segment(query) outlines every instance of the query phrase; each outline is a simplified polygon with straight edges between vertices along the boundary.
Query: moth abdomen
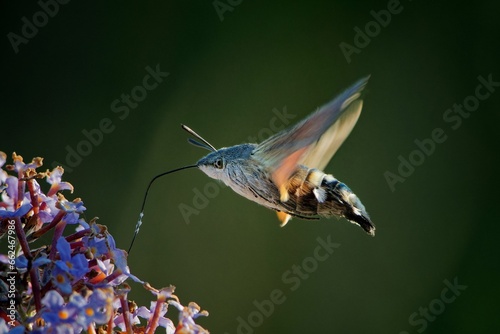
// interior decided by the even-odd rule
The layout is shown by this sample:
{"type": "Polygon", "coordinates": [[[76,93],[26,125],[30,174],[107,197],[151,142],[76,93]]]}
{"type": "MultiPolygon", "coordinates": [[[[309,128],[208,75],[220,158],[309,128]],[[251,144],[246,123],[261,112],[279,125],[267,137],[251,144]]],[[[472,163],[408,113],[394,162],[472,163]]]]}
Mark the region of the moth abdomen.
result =
{"type": "Polygon", "coordinates": [[[301,166],[288,181],[287,188],[289,199],[286,204],[292,214],[307,216],[321,216],[325,217],[340,216],[345,218],[352,222],[361,226],[368,234],[373,235],[375,228],[359,198],[355,195],[349,187],[332,176],[317,169],[301,166]]]}
{"type": "Polygon", "coordinates": [[[318,204],[326,201],[328,197],[327,190],[323,184],[324,180],[327,175],[318,169],[308,168],[301,166],[292,176],[289,180],[286,188],[289,196],[288,205],[292,206],[292,211],[305,215],[318,215],[318,204]]]}
{"type": "Polygon", "coordinates": [[[374,236],[375,232],[375,227],[366,211],[364,206],[358,198],[347,185],[335,179],[330,175],[334,179],[328,182],[325,177],[327,187],[326,187],[328,194],[328,200],[319,204],[318,214],[327,217],[332,215],[332,214],[344,217],[351,222],[360,226],[369,234],[374,236]]]}

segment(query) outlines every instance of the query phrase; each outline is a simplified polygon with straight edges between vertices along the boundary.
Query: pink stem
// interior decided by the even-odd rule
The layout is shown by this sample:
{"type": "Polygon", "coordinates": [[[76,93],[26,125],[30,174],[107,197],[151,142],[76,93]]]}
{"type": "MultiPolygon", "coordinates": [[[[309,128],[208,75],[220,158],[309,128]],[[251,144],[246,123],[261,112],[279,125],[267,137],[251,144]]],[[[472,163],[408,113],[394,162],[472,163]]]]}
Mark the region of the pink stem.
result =
{"type": "Polygon", "coordinates": [[[90,234],[91,233],[91,229],[84,229],[86,230],[82,230],[68,236],[66,236],[66,240],[69,242],[80,239],[81,238],[90,234]]]}
{"type": "MultiPolygon", "coordinates": [[[[16,216],[15,221],[15,230],[24,255],[28,261],[30,267],[31,266],[31,262],[33,258],[30,250],[28,242],[26,238],[20,218],[16,216]]],[[[38,269],[33,267],[30,270],[30,276],[35,304],[36,309],[38,312],[41,308],[41,301],[40,284],[38,274],[38,269]]]]}
{"type": "Polygon", "coordinates": [[[34,185],[33,183],[33,179],[29,179],[27,182],[31,200],[31,204],[35,215],[38,216],[39,210],[39,206],[38,197],[35,191],[34,185]]]}
{"type": "Polygon", "coordinates": [[[15,223],[15,228],[16,234],[20,243],[21,248],[27,260],[30,261],[32,260],[32,256],[27,239],[26,238],[21,221],[19,217],[14,217],[15,223]]]}
{"type": "Polygon", "coordinates": [[[65,210],[60,210],[51,222],[47,224],[37,231],[33,233],[34,238],[37,238],[41,236],[58,224],[65,215],[67,213],[63,211],[65,210]]]}
{"type": "Polygon", "coordinates": [[[121,271],[121,270],[118,269],[104,279],[103,282],[111,283],[112,281],[123,274],[121,271]]]}
{"type": "Polygon", "coordinates": [[[94,266],[98,265],[98,263],[96,259],[92,259],[88,261],[89,268],[93,267],[94,266]]]}
{"type": "Polygon", "coordinates": [[[39,278],[39,273],[37,268],[33,267],[30,271],[30,277],[32,286],[32,290],[34,298],[35,306],[37,313],[41,310],[42,306],[41,301],[41,290],[39,278]]]}
{"type": "Polygon", "coordinates": [[[126,329],[126,330],[128,334],[133,334],[130,321],[130,314],[128,306],[128,303],[126,299],[126,296],[120,296],[120,300],[124,322],[126,329]]]}
{"type": "Polygon", "coordinates": [[[15,209],[16,209],[20,206],[24,196],[24,189],[25,181],[23,181],[19,180],[23,177],[21,173],[18,174],[20,174],[18,180],[18,195],[16,200],[15,201],[15,209]]]}
{"type": "Polygon", "coordinates": [[[160,295],[158,299],[156,304],[155,309],[153,316],[149,319],[146,331],[147,334],[154,334],[156,329],[158,326],[160,314],[160,311],[165,300],[165,298],[160,295]]]}
{"type": "Polygon", "coordinates": [[[64,221],[60,221],[56,226],[55,228],[53,237],[51,250],[49,255],[49,259],[54,260],[56,259],[57,252],[56,245],[57,247],[57,242],[62,235],[63,232],[66,226],[66,222],[64,221]]]}
{"type": "Polygon", "coordinates": [[[77,241],[70,243],[70,247],[72,250],[78,248],[83,247],[84,245],[83,241],[77,241]]]}

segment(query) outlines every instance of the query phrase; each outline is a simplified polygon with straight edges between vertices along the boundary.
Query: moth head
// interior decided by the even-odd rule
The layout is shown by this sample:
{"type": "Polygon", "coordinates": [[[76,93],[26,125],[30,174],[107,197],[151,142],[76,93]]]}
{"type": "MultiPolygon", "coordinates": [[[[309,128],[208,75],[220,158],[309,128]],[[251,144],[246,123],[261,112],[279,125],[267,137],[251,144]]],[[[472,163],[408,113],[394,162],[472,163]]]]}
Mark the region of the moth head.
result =
{"type": "Polygon", "coordinates": [[[210,177],[216,179],[222,179],[225,174],[226,164],[226,160],[221,151],[220,150],[211,153],[199,160],[197,163],[198,168],[210,177]]]}
{"type": "Polygon", "coordinates": [[[185,125],[181,125],[183,129],[198,139],[199,141],[189,138],[188,142],[198,147],[201,147],[210,151],[211,153],[199,160],[196,165],[197,167],[210,177],[217,179],[221,179],[224,175],[225,163],[226,162],[223,156],[224,150],[218,150],[206,140],[194,131],[185,125]]]}

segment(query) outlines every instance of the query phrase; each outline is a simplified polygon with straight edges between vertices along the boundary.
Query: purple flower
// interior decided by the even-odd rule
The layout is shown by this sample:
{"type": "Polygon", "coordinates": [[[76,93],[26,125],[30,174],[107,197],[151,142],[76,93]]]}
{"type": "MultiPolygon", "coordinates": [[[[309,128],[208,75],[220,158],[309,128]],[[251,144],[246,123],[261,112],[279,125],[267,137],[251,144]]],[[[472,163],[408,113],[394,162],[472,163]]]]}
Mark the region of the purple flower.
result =
{"type": "Polygon", "coordinates": [[[71,278],[70,277],[68,272],[64,270],[57,266],[55,266],[50,274],[51,277],[54,284],[63,294],[68,295],[72,292],[71,278]]]}
{"type": "Polygon", "coordinates": [[[143,284],[144,282],[131,273],[127,263],[127,253],[123,250],[117,248],[114,238],[109,233],[105,231],[103,238],[89,237],[87,242],[92,252],[96,258],[107,258],[112,260],[117,270],[127,277],[124,277],[116,278],[111,281],[113,285],[117,285],[122,283],[128,276],[129,277],[136,282],[143,284]]]}
{"type": "MultiPolygon", "coordinates": [[[[37,268],[45,265],[52,262],[50,259],[49,260],[45,254],[44,254],[35,259],[31,264],[32,268],[37,268]]],[[[28,265],[28,261],[24,254],[15,259],[16,263],[16,268],[19,269],[27,269],[28,265]]]]}
{"type": "MultiPolygon", "coordinates": [[[[167,333],[206,333],[204,329],[195,323],[197,316],[209,314],[194,303],[184,307],[173,293],[174,286],[158,290],[131,274],[127,261],[127,251],[118,248],[113,237],[104,225],[96,224],[95,219],[87,222],[79,216],[87,209],[79,198],[69,201],[59,192],[66,190],[73,192],[73,185],[62,181],[63,170],[60,166],[46,172],[35,171],[42,165],[42,158],[35,158],[29,163],[24,163],[22,157],[13,153],[13,164],[5,166],[6,154],[0,151],[0,220],[15,218],[17,223],[21,222],[22,228],[14,231],[26,254],[32,254],[33,258],[29,262],[24,254],[15,259],[16,266],[23,279],[16,282],[16,292],[21,298],[19,307],[27,317],[19,317],[19,326],[12,328],[0,316],[0,333],[20,334],[28,331],[35,334],[60,333],[102,332],[110,320],[126,332],[139,332],[161,326],[165,328],[167,333]],[[128,300],[129,285],[125,281],[129,278],[139,283],[158,298],[150,307],[139,307],[128,300]],[[55,231],[52,247],[40,245],[33,249],[30,244],[32,240],[44,241],[40,237],[51,230],[55,231]],[[166,315],[169,304],[181,309],[177,329],[166,315]],[[64,237],[65,224],[77,224],[76,232],[64,237]],[[39,183],[42,177],[51,186],[46,194],[39,183]],[[24,275],[29,267],[31,275],[24,275]]],[[[12,261],[4,254],[0,254],[0,263],[10,265],[12,261]]]]}
{"type": "Polygon", "coordinates": [[[52,221],[55,217],[59,210],[56,206],[58,199],[56,196],[48,196],[41,191],[40,184],[36,180],[32,180],[33,187],[38,198],[39,206],[39,211],[38,215],[42,223],[46,223],[52,221]]]}
{"type": "MultiPolygon", "coordinates": [[[[164,303],[161,303],[162,308],[159,313],[158,325],[165,328],[167,334],[175,334],[175,326],[172,321],[164,316],[167,312],[168,305],[164,303]]],[[[149,320],[153,317],[157,303],[158,302],[151,302],[150,310],[143,306],[138,308],[137,312],[137,316],[138,316],[144,319],[149,320]]]]}
{"type": "Polygon", "coordinates": [[[113,311],[112,306],[114,298],[113,291],[112,289],[95,289],[88,299],[88,304],[82,308],[81,318],[85,327],[92,323],[103,324],[107,323],[112,315],[113,311]]]}
{"type": "Polygon", "coordinates": [[[100,324],[105,324],[109,319],[112,314],[113,291],[110,289],[95,289],[87,300],[78,293],[74,292],[70,297],[68,305],[78,310],[78,312],[74,318],[77,323],[84,328],[86,328],[90,325],[95,323],[100,324]]]}
{"type": "Polygon", "coordinates": [[[58,202],[60,209],[64,210],[67,213],[75,212],[76,213],[81,213],[86,210],[86,207],[84,207],[83,202],[78,198],[71,202],[62,197],[60,201],[58,202]]]}
{"type": "MultiPolygon", "coordinates": [[[[125,332],[126,330],[125,322],[123,312],[117,313],[113,319],[113,321],[114,325],[120,328],[122,332],[125,332]]],[[[140,321],[137,315],[138,309],[133,310],[135,311],[130,312],[129,316],[130,322],[132,325],[136,325],[140,324],[140,321]]],[[[121,306],[120,299],[116,298],[113,303],[113,308],[118,310],[121,306]]]]}
{"type": "Polygon", "coordinates": [[[56,248],[59,252],[60,256],[60,260],[56,261],[56,267],[60,268],[63,271],[68,273],[72,276],[74,280],[78,280],[86,274],[88,270],[88,263],[85,255],[81,254],[77,254],[72,257],[70,244],[62,237],[58,239],[56,248]]]}
{"type": "Polygon", "coordinates": [[[74,187],[68,182],[62,182],[62,176],[65,170],[61,167],[59,166],[55,168],[52,171],[47,173],[47,175],[46,179],[49,184],[51,184],[51,187],[47,195],[51,196],[62,190],[70,190],[71,193],[73,193],[74,187]]]}
{"type": "Polygon", "coordinates": [[[14,200],[18,198],[18,178],[14,176],[7,176],[4,182],[6,187],[4,194],[8,197],[3,197],[4,202],[9,204],[10,205],[14,205],[14,200]]]}
{"type": "Polygon", "coordinates": [[[3,219],[21,217],[25,215],[31,210],[32,206],[30,203],[28,203],[23,205],[16,210],[15,211],[11,211],[5,210],[6,209],[0,207],[0,218],[3,219]]]}
{"type": "Polygon", "coordinates": [[[59,200],[56,204],[56,207],[66,212],[65,218],[64,219],[67,224],[75,224],[79,223],[79,214],[86,210],[84,206],[82,201],[78,198],[71,202],[67,200],[59,193],[59,200]]]}
{"type": "Polygon", "coordinates": [[[68,303],[65,303],[63,297],[57,292],[52,290],[48,292],[42,300],[42,302],[45,307],[42,311],[42,318],[51,326],[45,326],[44,332],[50,331],[50,328],[55,327],[55,332],[79,332],[93,324],[105,324],[111,316],[113,311],[112,305],[113,299],[113,293],[112,289],[95,289],[87,300],[77,292],[73,292],[70,297],[68,303]]]}
{"type": "Polygon", "coordinates": [[[33,158],[31,162],[27,164],[23,162],[23,157],[19,155],[18,155],[14,152],[12,156],[13,162],[14,160],[13,170],[17,172],[21,177],[23,173],[29,169],[35,169],[41,166],[42,166],[42,164],[43,158],[37,157],[33,158]]]}
{"type": "Polygon", "coordinates": [[[130,278],[134,281],[138,283],[144,284],[144,282],[137,277],[131,273],[126,260],[126,253],[124,250],[118,249],[114,248],[116,249],[111,250],[111,258],[114,262],[117,268],[118,269],[124,274],[130,278]]]}
{"type": "Polygon", "coordinates": [[[200,311],[200,307],[196,303],[192,302],[189,303],[188,306],[184,306],[178,302],[174,300],[169,300],[168,303],[176,307],[180,311],[179,316],[179,323],[178,327],[184,330],[188,333],[198,334],[201,333],[207,333],[209,332],[199,325],[196,324],[194,320],[201,316],[208,316],[208,311],[200,311]]]}
{"type": "Polygon", "coordinates": [[[72,257],[70,244],[62,237],[58,239],[56,248],[59,251],[60,259],[55,262],[51,275],[53,283],[58,287],[61,292],[67,295],[72,292],[72,283],[73,283],[81,279],[88,271],[88,263],[84,254],[77,254],[72,257]]]}
{"type": "Polygon", "coordinates": [[[84,237],[84,242],[87,244],[88,248],[94,256],[95,258],[99,259],[108,254],[108,247],[105,238],[100,238],[93,236],[89,236],[91,237],[84,237]]]}
{"type": "Polygon", "coordinates": [[[47,292],[47,293],[42,300],[42,303],[45,307],[42,313],[42,318],[51,326],[57,327],[62,325],[62,329],[70,329],[75,332],[79,332],[82,330],[81,326],[76,323],[75,319],[78,313],[78,308],[73,304],[65,305],[63,297],[56,291],[52,290],[47,292]]]}

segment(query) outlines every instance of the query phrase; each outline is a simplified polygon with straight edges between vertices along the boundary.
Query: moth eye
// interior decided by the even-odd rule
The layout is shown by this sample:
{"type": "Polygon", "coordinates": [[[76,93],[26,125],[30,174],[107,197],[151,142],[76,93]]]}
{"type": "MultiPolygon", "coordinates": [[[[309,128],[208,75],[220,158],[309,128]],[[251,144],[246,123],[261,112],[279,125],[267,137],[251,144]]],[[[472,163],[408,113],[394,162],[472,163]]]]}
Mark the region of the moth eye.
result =
{"type": "Polygon", "coordinates": [[[223,167],[223,163],[222,159],[218,158],[220,159],[217,159],[214,163],[214,167],[219,168],[217,169],[222,169],[223,167]]]}

